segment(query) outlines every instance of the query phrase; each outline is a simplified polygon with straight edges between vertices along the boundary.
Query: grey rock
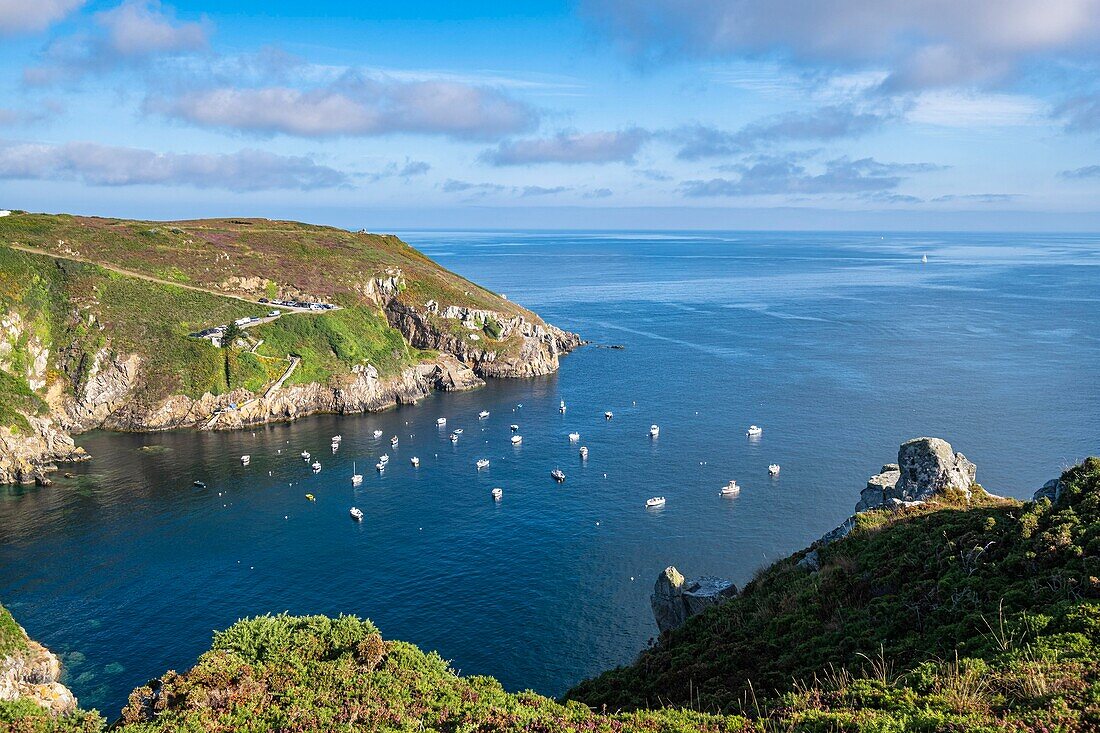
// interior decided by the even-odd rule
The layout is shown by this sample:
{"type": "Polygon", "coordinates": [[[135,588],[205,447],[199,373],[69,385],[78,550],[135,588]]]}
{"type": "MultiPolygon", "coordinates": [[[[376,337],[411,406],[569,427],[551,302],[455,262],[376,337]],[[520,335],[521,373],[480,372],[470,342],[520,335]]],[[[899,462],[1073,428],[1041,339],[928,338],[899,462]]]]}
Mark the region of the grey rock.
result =
{"type": "Polygon", "coordinates": [[[1033,494],[1033,501],[1037,501],[1043,498],[1049,499],[1052,503],[1057,503],[1061,496],[1063,486],[1060,479],[1056,478],[1048,481],[1039,489],[1033,494]]]}
{"type": "Polygon", "coordinates": [[[73,712],[76,708],[77,701],[72,692],[61,683],[61,663],[57,656],[33,640],[25,639],[25,648],[0,658],[0,701],[11,701],[23,698],[31,700],[54,715],[61,715],[73,712]]]}
{"type": "Polygon", "coordinates": [[[807,569],[811,572],[817,572],[820,568],[820,557],[818,549],[812,549],[798,561],[797,565],[807,569]]]}
{"type": "Polygon", "coordinates": [[[689,618],[698,614],[735,596],[739,590],[730,580],[709,576],[687,579],[673,566],[669,566],[658,575],[651,598],[651,605],[656,623],[661,633],[678,628],[689,618]]]}
{"type": "Polygon", "coordinates": [[[897,464],[884,465],[881,472],[870,479],[856,506],[856,512],[895,505],[894,500],[902,502],[925,502],[935,495],[950,490],[961,491],[968,501],[976,476],[976,466],[962,454],[954,452],[950,444],[940,438],[920,437],[905,442],[899,448],[897,464]]]}

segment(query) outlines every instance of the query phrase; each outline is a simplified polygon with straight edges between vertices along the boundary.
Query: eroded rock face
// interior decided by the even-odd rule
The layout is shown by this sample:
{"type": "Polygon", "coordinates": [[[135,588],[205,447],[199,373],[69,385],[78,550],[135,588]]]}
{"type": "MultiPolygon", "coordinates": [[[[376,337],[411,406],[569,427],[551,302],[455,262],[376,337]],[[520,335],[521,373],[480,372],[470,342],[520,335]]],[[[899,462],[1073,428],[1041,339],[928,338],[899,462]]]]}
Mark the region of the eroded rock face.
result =
{"type": "Polygon", "coordinates": [[[73,712],[77,706],[77,700],[69,689],[60,683],[61,663],[57,656],[37,642],[28,640],[26,649],[21,650],[0,660],[0,700],[11,701],[21,698],[29,698],[56,716],[73,712]]]}
{"type": "Polygon", "coordinates": [[[46,473],[57,470],[56,462],[70,462],[87,460],[90,456],[83,449],[76,446],[72,438],[48,417],[29,416],[27,420],[30,430],[13,426],[0,426],[0,484],[27,483],[49,484],[46,473]]]}
{"type": "Polygon", "coordinates": [[[960,492],[969,500],[976,475],[976,466],[962,454],[954,452],[950,444],[941,438],[920,437],[908,441],[900,445],[897,464],[884,465],[881,471],[870,479],[861,493],[861,498],[856,507],[857,512],[884,507],[910,505],[914,502],[923,502],[935,495],[954,490],[960,492]]]}
{"type": "Polygon", "coordinates": [[[678,628],[691,617],[736,595],[739,589],[729,580],[709,576],[687,579],[673,566],[669,566],[658,575],[651,598],[651,606],[655,620],[661,633],[678,628]]]}
{"type": "Polygon", "coordinates": [[[1034,493],[1033,497],[1033,501],[1037,501],[1044,498],[1048,499],[1052,503],[1057,503],[1061,496],[1062,490],[1062,484],[1061,479],[1057,478],[1046,482],[1043,486],[1034,493]]]}

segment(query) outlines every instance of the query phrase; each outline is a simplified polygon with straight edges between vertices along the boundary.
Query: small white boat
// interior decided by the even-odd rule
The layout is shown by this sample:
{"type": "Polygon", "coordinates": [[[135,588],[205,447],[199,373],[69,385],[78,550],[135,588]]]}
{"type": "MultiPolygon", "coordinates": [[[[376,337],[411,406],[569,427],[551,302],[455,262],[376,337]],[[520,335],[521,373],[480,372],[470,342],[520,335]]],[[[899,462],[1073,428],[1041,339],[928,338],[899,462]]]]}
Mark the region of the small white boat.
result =
{"type": "Polygon", "coordinates": [[[445,417],[441,417],[437,419],[436,424],[440,426],[442,426],[446,425],[447,421],[445,417]]]}
{"type": "Polygon", "coordinates": [[[758,436],[762,434],[762,428],[761,428],[754,424],[749,427],[745,435],[752,436],[758,436]]]}
{"type": "Polygon", "coordinates": [[[331,449],[334,453],[339,449],[340,445],[341,444],[337,442],[333,442],[332,444],[331,442],[331,449]]]}
{"type": "Polygon", "coordinates": [[[415,456],[410,459],[411,464],[414,468],[419,466],[420,462],[419,458],[415,456]]]}
{"type": "Polygon", "coordinates": [[[242,455],[240,459],[242,464],[245,465],[249,465],[250,461],[250,456],[248,455],[242,455]]]}
{"type": "Polygon", "coordinates": [[[337,435],[332,436],[331,441],[334,443],[338,443],[342,441],[342,435],[339,434],[337,435]]]}
{"type": "Polygon", "coordinates": [[[605,420],[609,420],[613,418],[613,412],[611,411],[606,411],[604,414],[605,420]]]}
{"type": "Polygon", "coordinates": [[[399,443],[399,439],[396,435],[391,438],[391,446],[396,448],[399,443]]]}
{"type": "Polygon", "coordinates": [[[730,480],[728,484],[724,486],[720,489],[720,494],[725,496],[738,495],[741,489],[735,480],[730,480]]]}
{"type": "Polygon", "coordinates": [[[779,475],[780,471],[780,466],[777,464],[770,464],[768,467],[768,471],[771,476],[775,476],[779,475]]]}
{"type": "Polygon", "coordinates": [[[518,445],[522,443],[522,438],[519,434],[511,435],[511,443],[514,445],[518,445]]]}
{"type": "Polygon", "coordinates": [[[381,430],[374,430],[373,432],[373,436],[375,439],[379,438],[383,435],[383,431],[381,430]]]}
{"type": "Polygon", "coordinates": [[[383,454],[379,459],[380,463],[384,465],[388,463],[390,459],[390,458],[387,454],[383,454]]]}
{"type": "Polygon", "coordinates": [[[318,461],[316,461],[311,464],[312,469],[315,473],[320,472],[321,468],[321,463],[318,461]]]}
{"type": "Polygon", "coordinates": [[[497,487],[492,489],[491,494],[492,498],[496,501],[502,500],[503,492],[501,488],[497,487]]]}
{"type": "Polygon", "coordinates": [[[456,433],[452,432],[450,436],[450,439],[452,443],[457,443],[459,439],[459,435],[456,433]]]}
{"type": "Polygon", "coordinates": [[[563,398],[560,402],[559,411],[560,413],[564,414],[566,411],[566,404],[563,398]]]}
{"type": "Polygon", "coordinates": [[[646,508],[654,508],[661,507],[665,505],[666,501],[665,497],[653,497],[646,500],[645,504],[646,508]]]}
{"type": "Polygon", "coordinates": [[[484,410],[478,413],[478,415],[479,419],[483,419],[487,418],[490,414],[490,412],[485,410],[484,410]]]}
{"type": "Polygon", "coordinates": [[[926,264],[928,262],[928,258],[926,254],[924,255],[922,255],[922,259],[921,260],[922,264],[926,264]]]}
{"type": "Polygon", "coordinates": [[[658,425],[652,424],[649,430],[649,435],[654,438],[658,437],[660,429],[658,425]]]}
{"type": "Polygon", "coordinates": [[[559,469],[555,469],[551,471],[551,476],[558,482],[564,482],[566,477],[564,473],[559,469]]]}
{"type": "Polygon", "coordinates": [[[480,459],[476,461],[477,470],[481,470],[489,467],[490,463],[488,459],[480,459]]]}
{"type": "Polygon", "coordinates": [[[579,451],[580,458],[583,460],[587,460],[589,452],[588,448],[586,446],[582,446],[579,451]]]}
{"type": "Polygon", "coordinates": [[[568,437],[571,442],[577,442],[580,438],[580,434],[577,432],[571,432],[568,437]]]}
{"type": "Polygon", "coordinates": [[[452,431],[454,435],[460,435],[464,432],[462,428],[457,428],[452,431]]]}
{"type": "Polygon", "coordinates": [[[378,462],[375,467],[378,472],[380,473],[384,471],[386,467],[387,464],[382,462],[378,462]]]}
{"type": "Polygon", "coordinates": [[[356,470],[355,464],[353,461],[353,473],[351,477],[351,481],[353,486],[357,486],[363,483],[363,476],[357,473],[356,470]]]}
{"type": "Polygon", "coordinates": [[[519,425],[517,424],[511,424],[510,427],[511,432],[517,432],[519,429],[519,425]]]}
{"type": "Polygon", "coordinates": [[[348,511],[352,519],[358,522],[362,521],[364,517],[363,513],[359,508],[353,507],[348,511]]]}
{"type": "Polygon", "coordinates": [[[311,455],[308,451],[304,451],[299,455],[306,461],[310,460],[311,455]]]}

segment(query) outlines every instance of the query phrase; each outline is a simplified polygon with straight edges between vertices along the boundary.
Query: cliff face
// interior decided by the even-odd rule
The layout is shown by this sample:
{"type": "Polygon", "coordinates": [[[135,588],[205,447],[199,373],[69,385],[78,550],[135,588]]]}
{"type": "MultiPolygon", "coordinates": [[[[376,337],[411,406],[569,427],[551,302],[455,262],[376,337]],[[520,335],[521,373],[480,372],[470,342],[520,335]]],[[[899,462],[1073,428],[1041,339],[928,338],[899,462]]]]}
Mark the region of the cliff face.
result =
{"type": "Polygon", "coordinates": [[[66,715],[76,710],[77,701],[70,690],[60,683],[61,665],[59,658],[39,643],[29,639],[23,629],[17,625],[5,609],[0,605],[0,642],[8,651],[0,656],[0,701],[12,701],[20,699],[30,699],[54,716],[66,715]]]}
{"type": "Polygon", "coordinates": [[[47,472],[56,470],[56,462],[87,460],[90,456],[81,448],[76,446],[68,433],[58,427],[51,418],[31,416],[26,418],[31,430],[17,429],[12,426],[0,426],[0,484],[29,483],[48,484],[47,472]]]}

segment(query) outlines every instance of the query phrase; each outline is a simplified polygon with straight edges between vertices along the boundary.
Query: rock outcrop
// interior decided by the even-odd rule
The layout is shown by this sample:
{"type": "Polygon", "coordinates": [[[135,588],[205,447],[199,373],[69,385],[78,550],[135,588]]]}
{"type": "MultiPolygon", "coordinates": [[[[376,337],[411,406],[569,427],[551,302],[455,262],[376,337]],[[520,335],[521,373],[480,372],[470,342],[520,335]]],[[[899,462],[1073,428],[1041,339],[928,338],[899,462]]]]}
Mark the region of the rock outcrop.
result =
{"type": "Polygon", "coordinates": [[[1033,494],[1033,501],[1037,501],[1041,499],[1047,499],[1052,503],[1057,503],[1061,497],[1063,486],[1062,482],[1060,478],[1056,478],[1048,481],[1033,494]]]}
{"type": "Polygon", "coordinates": [[[687,580],[674,566],[669,566],[658,576],[651,599],[651,606],[655,620],[661,633],[678,628],[691,617],[699,614],[708,608],[735,596],[739,591],[731,581],[721,578],[705,576],[687,580]]]}
{"type": "Polygon", "coordinates": [[[28,416],[26,420],[31,430],[15,426],[0,426],[0,484],[27,483],[49,484],[46,473],[57,470],[56,462],[70,462],[87,460],[90,456],[81,448],[76,446],[72,438],[48,417],[28,416]]]}
{"type": "Polygon", "coordinates": [[[976,476],[976,467],[961,453],[954,452],[950,444],[939,438],[920,437],[908,441],[900,445],[897,464],[885,464],[879,473],[869,479],[856,506],[856,512],[890,506],[902,506],[908,503],[926,501],[934,495],[956,490],[969,501],[976,476]]]}
{"type": "MultiPolygon", "coordinates": [[[[77,700],[69,689],[61,684],[61,664],[59,658],[43,646],[32,640],[25,639],[22,647],[0,659],[0,700],[11,701],[21,698],[28,698],[55,715],[63,715],[73,712],[77,706],[77,700]]],[[[0,613],[6,613],[1,607],[0,613]]]]}

